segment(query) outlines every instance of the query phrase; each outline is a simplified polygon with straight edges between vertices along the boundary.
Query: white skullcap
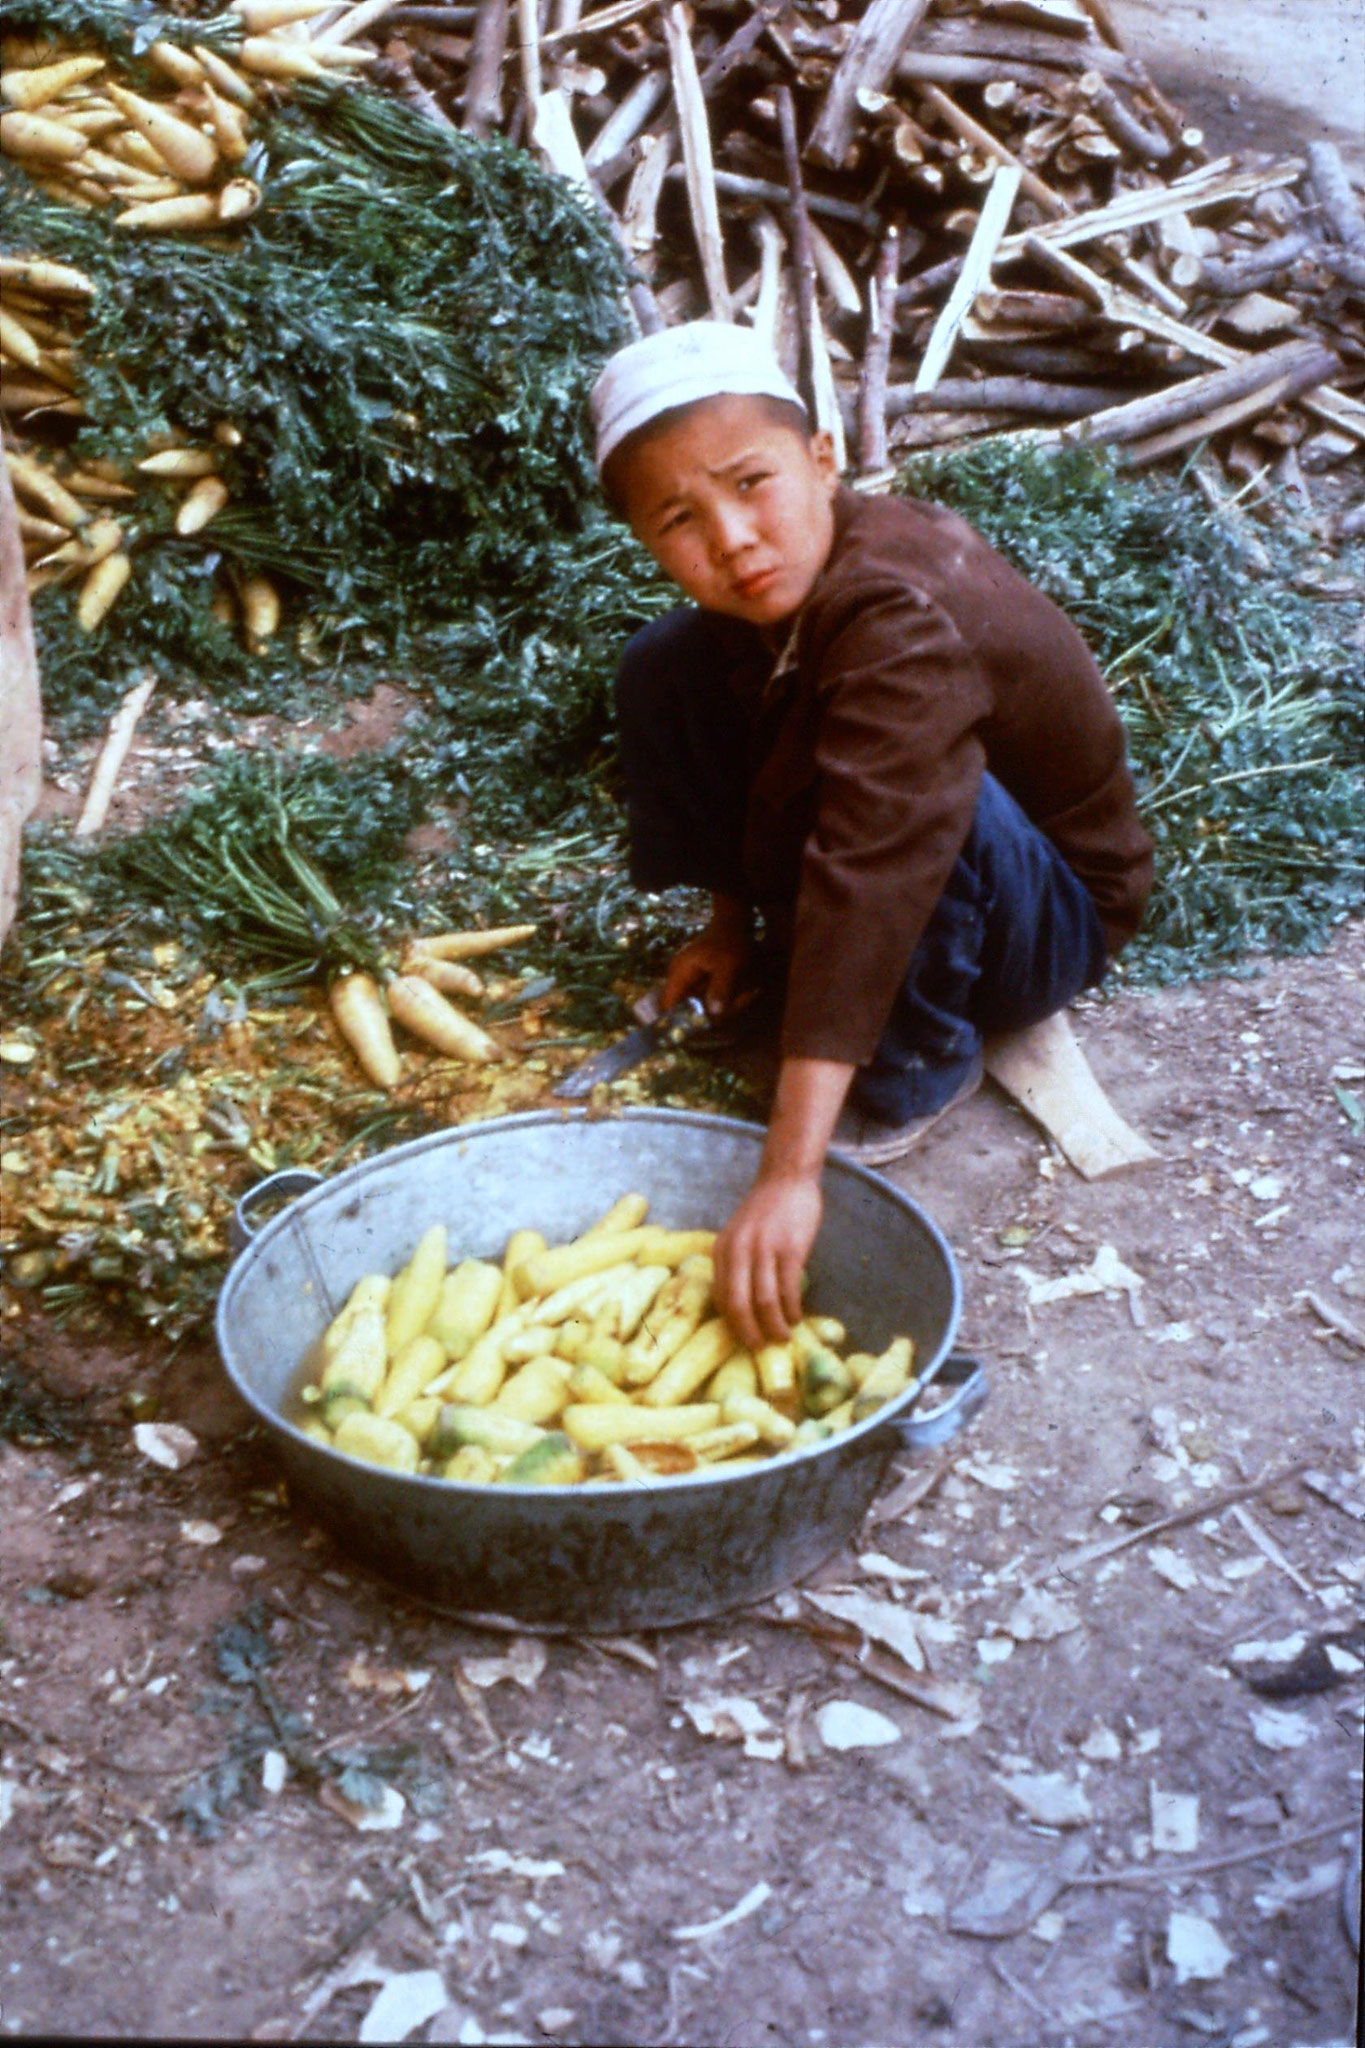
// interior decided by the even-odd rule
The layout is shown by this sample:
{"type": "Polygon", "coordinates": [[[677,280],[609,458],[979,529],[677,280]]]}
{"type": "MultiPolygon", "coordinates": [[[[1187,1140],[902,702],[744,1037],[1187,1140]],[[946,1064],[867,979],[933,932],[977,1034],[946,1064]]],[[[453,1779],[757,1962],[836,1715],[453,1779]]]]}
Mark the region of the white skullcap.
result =
{"type": "Polygon", "coordinates": [[[595,460],[599,471],[615,448],[630,435],[666,411],[715,396],[771,396],[806,408],[768,345],[750,329],[714,320],[699,320],[651,334],[622,348],[608,360],[591,391],[590,406],[596,434],[595,460]]]}

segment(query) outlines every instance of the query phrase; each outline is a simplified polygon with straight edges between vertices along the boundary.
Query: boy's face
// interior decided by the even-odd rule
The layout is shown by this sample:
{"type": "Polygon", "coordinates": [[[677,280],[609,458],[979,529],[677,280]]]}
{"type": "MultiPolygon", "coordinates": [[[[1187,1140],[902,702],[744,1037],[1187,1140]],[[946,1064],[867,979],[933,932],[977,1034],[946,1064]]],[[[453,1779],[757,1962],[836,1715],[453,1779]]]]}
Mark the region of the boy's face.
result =
{"type": "Polygon", "coordinates": [[[822,432],[809,439],[772,416],[760,401],[735,395],[702,401],[627,452],[618,485],[632,529],[670,577],[700,606],[763,627],[775,626],[798,612],[828,558],[833,538],[833,502],[839,478],[830,436],[822,432]]]}

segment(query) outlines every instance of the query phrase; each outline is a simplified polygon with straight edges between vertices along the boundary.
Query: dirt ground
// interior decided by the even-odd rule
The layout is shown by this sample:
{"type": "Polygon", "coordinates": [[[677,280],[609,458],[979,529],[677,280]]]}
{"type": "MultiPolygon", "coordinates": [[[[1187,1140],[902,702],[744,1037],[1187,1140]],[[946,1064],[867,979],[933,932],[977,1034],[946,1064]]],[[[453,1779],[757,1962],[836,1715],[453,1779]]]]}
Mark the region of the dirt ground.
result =
{"type": "Polygon", "coordinates": [[[1158,1163],[1087,1185],[1003,1098],[984,1090],[896,1176],[946,1228],[965,1278],[967,1346],[989,1362],[992,1398],[965,1438],[910,1465],[819,1583],[879,1598],[916,1632],[930,1670],[844,1659],[804,1598],[632,1642],[496,1637],[435,1616],[366,1577],[291,1508],[206,1344],[179,1351],[117,1336],[93,1350],[19,1314],[8,1342],[70,1436],[6,1451],[0,1868],[4,1877],[2,2027],[12,2034],[399,2039],[388,2013],[409,1994],[426,2039],[616,2043],[971,2044],[1326,2044],[1350,2040],[1357,1968],[1342,1919],[1343,1860],[1360,1812],[1365,1592],[1365,1263],[1358,1224],[1365,1171],[1365,927],[1355,925],[1319,960],[1271,964],[1256,978],[1089,1006],[1078,1030],[1112,1097],[1161,1147],[1158,1163]],[[361,1753],[407,1800],[391,1831],[359,1832],[316,1772],[337,1751],[361,1753]],[[130,1441],[130,1394],[194,1432],[199,1452],[177,1473],[140,1458],[130,1441]],[[1129,1290],[1028,1305],[1039,1284],[1086,1268],[1104,1244],[1140,1279],[1129,1290]],[[818,1734],[833,1700],[884,1716],[883,1745],[839,1751],[818,1734]],[[748,1700],[767,1723],[748,1744],[700,1733],[686,1707],[748,1700]],[[1199,1517],[1089,1563],[1057,1560],[1188,1506],[1199,1517]],[[905,1696],[936,1678],[947,1718],[905,1696]],[[997,1934],[954,1931],[983,1913],[997,1934]]]}
{"type": "MultiPolygon", "coordinates": [[[[1086,1006],[1077,1029],[1112,1098],[1161,1148],[1157,1163],[1087,1185],[999,1095],[984,1089],[894,1177],[942,1224],[963,1270],[966,1346],[988,1363],[992,1397],[963,1439],[893,1470],[866,1527],[808,1590],[877,1600],[926,1665],[845,1654],[846,1636],[804,1596],[682,1631],[624,1640],[508,1637],[457,1625],[365,1576],[294,1508],[205,1341],[178,1348],[114,1327],[93,1343],[8,1303],[4,1348],[35,1390],[28,1439],[1,1453],[0,2029],[12,2035],[689,2044],[750,2048],[1324,2047],[1353,2040],[1359,1972],[1342,1911],[1348,1853],[1360,1829],[1365,1666],[1365,926],[1355,924],[1318,960],[1269,963],[1253,978],[1086,1006]],[[1030,1303],[1045,1284],[1084,1271],[1107,1244],[1134,1277],[1125,1289],[1030,1303]],[[134,1448],[134,1418],[151,1414],[194,1433],[195,1457],[168,1472],[134,1448]],[[386,1797],[391,1828],[361,1831],[337,1787],[342,1762],[386,1797]],[[833,1748],[835,1701],[883,1716],[878,1747],[833,1748]],[[1130,1537],[1107,1557],[1068,1554],[1130,1537]]],[[[1327,131],[1359,167],[1365,16],[1358,0],[1109,0],[1125,30],[1218,146],[1291,147],[1327,131]]]]}

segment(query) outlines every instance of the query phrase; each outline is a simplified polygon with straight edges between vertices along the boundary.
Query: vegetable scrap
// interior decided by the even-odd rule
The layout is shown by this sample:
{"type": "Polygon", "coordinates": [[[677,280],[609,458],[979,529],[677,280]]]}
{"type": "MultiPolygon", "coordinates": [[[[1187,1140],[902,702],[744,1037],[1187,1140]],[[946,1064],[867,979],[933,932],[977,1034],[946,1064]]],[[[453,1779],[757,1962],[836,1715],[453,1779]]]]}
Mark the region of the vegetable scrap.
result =
{"type": "Polygon", "coordinates": [[[788,1341],[752,1354],[739,1345],[712,1301],[714,1230],[672,1230],[647,1222],[648,1199],[630,1192],[578,1238],[551,1249],[534,1229],[514,1232],[500,1262],[469,1256],[449,1265],[446,1225],[431,1225],[398,1275],[365,1274],[309,1356],[296,1422],[312,1440],[369,1464],[461,1483],[525,1486],[652,1484],[723,1464],[726,1471],[825,1442],[915,1388],[913,1340],[897,1337],[879,1354],[838,1351],[847,1334],[837,1319],[809,1312],[788,1341]]]}

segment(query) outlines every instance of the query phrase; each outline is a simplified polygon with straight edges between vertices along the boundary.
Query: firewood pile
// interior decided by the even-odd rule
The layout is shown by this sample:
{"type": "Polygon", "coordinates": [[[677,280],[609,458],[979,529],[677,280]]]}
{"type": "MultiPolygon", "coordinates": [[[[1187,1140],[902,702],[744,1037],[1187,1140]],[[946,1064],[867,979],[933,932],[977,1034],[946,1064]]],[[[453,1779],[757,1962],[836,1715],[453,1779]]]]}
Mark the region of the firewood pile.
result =
{"type": "Polygon", "coordinates": [[[872,485],[897,453],[991,433],[1115,446],[1129,464],[1146,464],[1210,438],[1239,482],[1272,470],[1282,479],[1349,459],[1365,438],[1365,220],[1336,151],[1314,143],[1303,160],[1215,159],[1119,39],[1104,0],[619,0],[585,11],[578,0],[486,0],[472,6],[370,0],[352,12],[368,19],[380,56],[370,73],[436,119],[472,135],[506,134],[582,185],[609,218],[637,276],[630,295],[640,329],[702,316],[749,321],[771,335],[853,469],[872,485]]]}

